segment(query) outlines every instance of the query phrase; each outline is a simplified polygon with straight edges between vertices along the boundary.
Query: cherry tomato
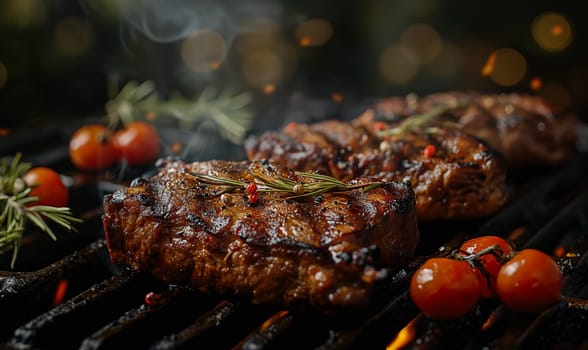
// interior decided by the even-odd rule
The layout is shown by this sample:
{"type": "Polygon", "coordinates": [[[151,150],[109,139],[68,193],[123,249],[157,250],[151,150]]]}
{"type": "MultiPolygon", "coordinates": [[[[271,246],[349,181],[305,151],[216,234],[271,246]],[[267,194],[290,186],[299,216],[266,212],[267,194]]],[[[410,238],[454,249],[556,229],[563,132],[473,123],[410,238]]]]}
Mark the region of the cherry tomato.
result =
{"type": "Polygon", "coordinates": [[[467,262],[446,258],[431,258],[424,263],[415,273],[412,278],[409,290],[412,300],[424,314],[433,319],[448,320],[460,318],[469,312],[478,302],[480,294],[480,283],[476,273],[467,262]]]}
{"type": "Polygon", "coordinates": [[[562,274],[558,266],[551,257],[540,251],[533,249],[524,249],[503,265],[497,276],[496,291],[499,298],[506,307],[512,310],[525,313],[538,313],[559,300],[561,296],[561,288],[563,280],[562,274]]]}
{"type": "Polygon", "coordinates": [[[159,155],[160,149],[160,139],[157,131],[150,123],[139,121],[128,123],[125,128],[118,131],[114,134],[113,142],[117,151],[119,158],[132,166],[144,164],[155,159],[159,155]]]}
{"type": "Polygon", "coordinates": [[[116,159],[116,151],[110,139],[112,133],[106,126],[95,124],[91,124],[80,127],[72,136],[69,145],[69,151],[70,159],[77,168],[83,170],[97,170],[106,168],[112,165],[116,159]]]}
{"type": "MultiPolygon", "coordinates": [[[[495,296],[496,277],[502,265],[495,255],[491,254],[485,254],[480,257],[481,263],[489,275],[490,279],[489,282],[486,276],[482,271],[478,270],[478,277],[480,278],[481,286],[481,296],[484,298],[491,298],[495,296]]],[[[494,245],[498,246],[502,249],[502,253],[506,255],[510,254],[512,251],[512,246],[507,241],[500,237],[488,235],[489,236],[482,236],[471,239],[465,242],[461,245],[460,250],[470,254],[474,254],[494,245]]]]}
{"type": "Polygon", "coordinates": [[[57,207],[62,207],[67,205],[68,201],[68,189],[63,183],[59,174],[50,168],[42,167],[36,167],[29,170],[24,174],[23,179],[28,186],[33,188],[29,194],[30,197],[34,196],[40,199],[36,202],[32,203],[32,205],[45,205],[57,207]]]}

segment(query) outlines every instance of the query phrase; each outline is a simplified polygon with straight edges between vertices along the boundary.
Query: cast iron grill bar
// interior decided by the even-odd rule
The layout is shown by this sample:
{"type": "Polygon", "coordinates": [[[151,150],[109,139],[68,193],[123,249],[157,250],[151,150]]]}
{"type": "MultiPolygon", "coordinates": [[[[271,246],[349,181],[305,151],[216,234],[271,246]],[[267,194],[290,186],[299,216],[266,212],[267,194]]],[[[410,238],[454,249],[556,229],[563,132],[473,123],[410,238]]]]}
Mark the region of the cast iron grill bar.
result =
{"type": "Polygon", "coordinates": [[[167,336],[152,345],[149,349],[158,350],[184,348],[190,346],[195,340],[204,335],[212,333],[222,324],[227,322],[228,318],[235,314],[238,309],[238,305],[227,300],[223,300],[215,306],[213,310],[207,312],[190,325],[176,333],[167,336]]]}
{"type": "Polygon", "coordinates": [[[240,343],[233,347],[234,350],[240,349],[245,350],[254,350],[266,348],[280,336],[290,328],[294,317],[287,311],[280,311],[273,315],[259,326],[255,331],[250,334],[240,343]]]}
{"type": "Polygon", "coordinates": [[[63,348],[75,347],[87,333],[96,328],[107,319],[112,319],[122,308],[126,308],[133,304],[133,292],[139,279],[138,274],[129,270],[125,270],[95,285],[62,304],[58,305],[47,312],[33,319],[15,330],[13,337],[8,343],[9,347],[20,349],[49,348],[56,346],[63,348]]]}
{"type": "Polygon", "coordinates": [[[3,314],[8,315],[3,322],[4,326],[0,328],[0,339],[5,339],[23,322],[50,309],[56,288],[60,280],[75,278],[79,288],[88,288],[98,280],[106,277],[111,273],[99,262],[107,257],[103,256],[105,244],[104,240],[99,240],[40,270],[32,272],[0,272],[0,308],[3,314]]]}
{"type": "Polygon", "coordinates": [[[143,304],[126,312],[125,314],[104,326],[82,341],[81,349],[105,349],[126,346],[145,348],[150,344],[160,339],[162,334],[172,332],[174,328],[193,320],[193,315],[197,315],[212,303],[211,297],[198,295],[185,288],[171,286],[168,290],[152,294],[154,300],[148,304],[143,304]]]}

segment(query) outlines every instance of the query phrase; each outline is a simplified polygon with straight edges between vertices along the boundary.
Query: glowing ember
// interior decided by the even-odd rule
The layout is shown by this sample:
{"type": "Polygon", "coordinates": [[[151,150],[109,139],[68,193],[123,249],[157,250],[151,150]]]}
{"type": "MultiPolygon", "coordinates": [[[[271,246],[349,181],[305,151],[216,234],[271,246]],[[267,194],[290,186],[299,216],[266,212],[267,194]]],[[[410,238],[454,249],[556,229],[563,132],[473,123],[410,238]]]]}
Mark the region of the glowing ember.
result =
{"type": "Polygon", "coordinates": [[[304,47],[311,46],[311,38],[307,37],[301,37],[299,41],[299,45],[304,47]]]}
{"type": "Polygon", "coordinates": [[[66,293],[67,293],[68,285],[68,280],[64,279],[61,279],[58,283],[55,293],[53,303],[54,307],[60,304],[64,301],[66,293]]]}
{"type": "Polygon", "coordinates": [[[157,114],[154,112],[148,112],[150,113],[146,113],[145,118],[147,120],[152,121],[156,119],[157,118],[157,114]]]}
{"type": "Polygon", "coordinates": [[[558,25],[554,25],[551,30],[551,33],[555,36],[557,36],[562,35],[563,31],[563,30],[562,26],[558,25]]]}
{"type": "Polygon", "coordinates": [[[175,142],[170,146],[170,150],[172,154],[177,155],[182,151],[183,147],[183,145],[179,142],[175,142]]]}
{"type": "Polygon", "coordinates": [[[529,85],[531,89],[535,91],[539,91],[542,88],[543,84],[542,79],[538,77],[533,77],[535,78],[532,78],[529,85]]]}
{"type": "Polygon", "coordinates": [[[303,46],[313,46],[315,47],[324,45],[328,41],[329,41],[333,34],[333,28],[330,22],[324,19],[311,19],[303,22],[298,25],[296,29],[296,36],[300,45],[303,46]]]}
{"type": "Polygon", "coordinates": [[[218,70],[216,69],[220,68],[222,62],[218,60],[213,60],[210,64],[210,68],[213,70],[218,70]]]}
{"type": "Polygon", "coordinates": [[[344,101],[344,96],[338,93],[332,93],[331,96],[332,101],[337,102],[335,103],[340,103],[344,101]]]}
{"type": "Polygon", "coordinates": [[[540,47],[548,51],[559,51],[563,50],[569,46],[573,38],[572,28],[569,21],[562,15],[558,13],[551,12],[539,15],[534,20],[532,24],[532,33],[535,40],[540,47]]]}
{"type": "Polygon", "coordinates": [[[10,133],[10,129],[6,128],[0,128],[0,137],[9,135],[10,133]]]}
{"type": "Polygon", "coordinates": [[[496,52],[492,52],[488,58],[486,62],[481,71],[481,75],[484,76],[490,76],[494,69],[496,61],[496,52]]]}
{"type": "Polygon", "coordinates": [[[268,319],[260,326],[260,330],[265,330],[271,326],[274,322],[282,318],[288,314],[288,311],[283,310],[285,311],[280,311],[275,314],[268,319]]]}
{"type": "Polygon", "coordinates": [[[268,95],[274,93],[276,88],[277,87],[273,84],[266,84],[263,88],[263,92],[268,95]]]}
{"type": "Polygon", "coordinates": [[[403,349],[408,345],[415,339],[416,335],[415,324],[416,318],[411,321],[402,329],[398,333],[395,338],[386,348],[386,350],[390,350],[403,349]]]}
{"type": "Polygon", "coordinates": [[[553,255],[555,256],[553,257],[559,258],[563,257],[566,253],[566,248],[563,246],[557,246],[554,250],[553,255]]]}
{"type": "Polygon", "coordinates": [[[484,323],[481,328],[481,329],[485,331],[489,329],[496,321],[497,317],[495,311],[494,311],[492,312],[491,312],[488,318],[484,323]]]}
{"type": "Polygon", "coordinates": [[[512,241],[516,241],[519,238],[526,232],[526,228],[524,225],[513,230],[508,237],[508,239],[512,241]]]}

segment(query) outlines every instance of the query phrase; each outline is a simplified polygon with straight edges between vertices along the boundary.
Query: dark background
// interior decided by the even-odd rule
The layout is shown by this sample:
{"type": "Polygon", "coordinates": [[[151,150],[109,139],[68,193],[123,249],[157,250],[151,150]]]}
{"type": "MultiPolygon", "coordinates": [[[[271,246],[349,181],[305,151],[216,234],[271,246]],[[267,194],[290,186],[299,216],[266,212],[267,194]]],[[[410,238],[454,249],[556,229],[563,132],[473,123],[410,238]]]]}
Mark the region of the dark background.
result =
{"type": "Polygon", "coordinates": [[[414,92],[421,94],[444,90],[473,90],[489,92],[517,91],[543,95],[585,117],[588,108],[588,58],[586,54],[588,16],[579,1],[553,1],[546,3],[531,1],[363,1],[188,1],[90,0],[80,1],[58,0],[3,0],[0,4],[0,129],[28,127],[40,120],[79,118],[103,113],[108,97],[108,81],[122,84],[129,80],[153,80],[164,97],[176,90],[190,97],[208,86],[253,92],[255,99],[254,108],[259,120],[271,117],[279,118],[306,101],[331,101],[334,93],[344,98],[337,108],[318,109],[334,115],[372,98],[414,92]],[[432,27],[442,40],[443,51],[433,63],[419,66],[409,80],[401,82],[385,81],[378,69],[379,56],[385,48],[399,43],[404,30],[416,22],[432,27]],[[268,47],[282,60],[282,73],[270,95],[246,80],[242,71],[244,58],[235,47],[246,31],[241,26],[253,17],[271,19],[274,36],[268,47]],[[226,55],[219,68],[209,72],[200,73],[187,70],[180,56],[181,41],[190,33],[205,28],[221,33],[226,42],[226,55]],[[531,26],[534,19],[544,12],[557,12],[567,19],[572,29],[572,42],[564,50],[553,52],[542,49],[533,38],[531,26]],[[513,86],[503,86],[480,73],[493,50],[506,47],[515,49],[523,55],[527,63],[525,76],[513,86]],[[334,31],[328,42],[316,47],[300,46],[295,29],[304,21],[313,18],[326,19],[334,31]],[[543,84],[534,90],[529,87],[534,77],[540,78],[543,84]],[[435,67],[441,60],[446,70],[441,74],[435,67]]]}

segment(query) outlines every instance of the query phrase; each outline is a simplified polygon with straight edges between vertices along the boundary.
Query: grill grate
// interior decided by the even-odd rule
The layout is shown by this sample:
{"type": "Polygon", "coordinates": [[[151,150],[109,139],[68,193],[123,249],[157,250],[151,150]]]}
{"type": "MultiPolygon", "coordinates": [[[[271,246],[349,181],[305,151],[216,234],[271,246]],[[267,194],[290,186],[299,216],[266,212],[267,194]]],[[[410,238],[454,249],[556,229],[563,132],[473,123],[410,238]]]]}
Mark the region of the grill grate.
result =
{"type": "MultiPolygon", "coordinates": [[[[351,315],[326,315],[300,310],[285,311],[273,306],[252,305],[246,301],[218,295],[208,295],[175,286],[164,285],[136,272],[118,269],[110,264],[102,236],[100,218],[101,191],[113,191],[119,184],[115,177],[107,174],[72,177],[72,207],[85,221],[78,234],[61,234],[56,244],[40,234],[32,233],[23,244],[17,272],[0,271],[0,309],[4,315],[0,332],[0,348],[7,349],[106,349],[126,347],[152,349],[208,348],[223,349],[341,349],[369,347],[394,349],[404,347],[417,349],[448,348],[478,349],[486,347],[495,349],[526,348],[588,348],[588,226],[588,155],[580,153],[562,168],[510,174],[512,185],[511,201],[502,211],[488,220],[421,224],[422,243],[417,252],[419,257],[379,289],[373,305],[362,313],[351,315]],[[421,315],[410,300],[407,289],[411,273],[428,257],[453,249],[470,233],[479,234],[496,234],[511,238],[519,247],[538,248],[557,257],[565,273],[564,288],[566,299],[536,317],[512,314],[495,301],[483,302],[467,319],[451,322],[434,322],[421,315]],[[64,302],[54,306],[55,291],[62,281],[68,281],[64,302]],[[143,299],[150,292],[158,293],[158,301],[148,306],[143,299]]],[[[33,150],[34,161],[46,164],[52,162],[64,172],[73,173],[62,149],[43,151],[52,156],[44,163],[33,150]]],[[[27,144],[15,141],[7,144],[27,144]]]]}

